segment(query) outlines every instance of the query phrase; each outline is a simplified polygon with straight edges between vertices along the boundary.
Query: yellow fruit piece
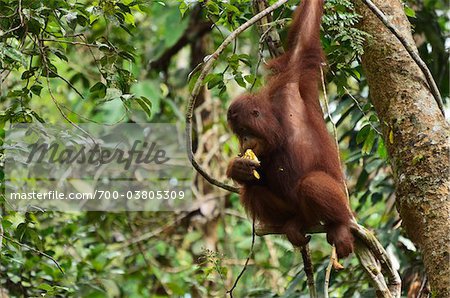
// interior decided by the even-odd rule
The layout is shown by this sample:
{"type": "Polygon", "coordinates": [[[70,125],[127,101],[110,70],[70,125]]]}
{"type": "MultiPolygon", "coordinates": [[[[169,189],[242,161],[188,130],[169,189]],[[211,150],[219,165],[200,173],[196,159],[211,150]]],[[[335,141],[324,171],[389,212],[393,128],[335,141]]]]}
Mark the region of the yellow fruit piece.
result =
{"type": "MultiPolygon", "coordinates": [[[[260,162],[255,154],[251,149],[247,149],[244,154],[243,157],[243,158],[248,159],[250,159],[258,163],[260,163],[260,162]]],[[[260,179],[260,177],[259,173],[255,170],[253,170],[253,174],[256,179],[260,179]]]]}
{"type": "Polygon", "coordinates": [[[256,155],[255,154],[252,150],[253,149],[247,149],[244,154],[244,158],[250,159],[255,161],[259,163],[259,161],[256,155]]]}

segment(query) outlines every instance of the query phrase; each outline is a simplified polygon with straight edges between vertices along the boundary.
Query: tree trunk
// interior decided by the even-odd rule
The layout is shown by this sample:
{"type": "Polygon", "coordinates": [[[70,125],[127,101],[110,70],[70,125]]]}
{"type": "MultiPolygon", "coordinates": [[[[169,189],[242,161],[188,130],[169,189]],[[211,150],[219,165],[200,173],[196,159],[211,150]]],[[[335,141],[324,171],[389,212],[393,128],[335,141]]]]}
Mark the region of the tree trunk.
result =
{"type": "MultiPolygon", "coordinates": [[[[370,97],[381,122],[385,142],[387,146],[396,184],[397,206],[407,233],[421,250],[424,263],[434,297],[450,297],[450,254],[449,247],[450,241],[449,158],[448,138],[450,131],[448,124],[442,115],[435,100],[430,92],[423,74],[397,39],[361,1],[354,1],[358,12],[362,17],[360,28],[371,35],[365,46],[365,53],[362,58],[362,65],[366,75],[370,89],[370,97]]],[[[401,33],[410,44],[414,45],[410,25],[403,11],[403,6],[399,0],[375,0],[374,2],[387,16],[390,21],[401,33]]]]}

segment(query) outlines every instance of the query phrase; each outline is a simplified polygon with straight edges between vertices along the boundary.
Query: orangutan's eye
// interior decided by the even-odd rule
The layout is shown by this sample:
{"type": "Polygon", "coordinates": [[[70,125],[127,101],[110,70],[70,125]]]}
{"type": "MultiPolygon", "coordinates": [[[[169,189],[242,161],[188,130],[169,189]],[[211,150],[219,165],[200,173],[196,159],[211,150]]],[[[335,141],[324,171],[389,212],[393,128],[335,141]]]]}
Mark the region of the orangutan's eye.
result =
{"type": "Polygon", "coordinates": [[[255,117],[259,117],[260,116],[260,112],[258,110],[254,109],[251,114],[255,117]]]}

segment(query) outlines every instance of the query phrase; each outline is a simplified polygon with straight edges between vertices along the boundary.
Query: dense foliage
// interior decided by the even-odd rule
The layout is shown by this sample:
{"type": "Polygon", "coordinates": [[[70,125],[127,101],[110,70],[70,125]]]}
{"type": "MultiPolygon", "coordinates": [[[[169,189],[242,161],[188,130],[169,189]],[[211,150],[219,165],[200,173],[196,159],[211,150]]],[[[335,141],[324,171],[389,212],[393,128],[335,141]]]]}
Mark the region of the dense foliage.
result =
{"type": "MultiPolygon", "coordinates": [[[[190,87],[199,75],[193,68],[202,61],[196,54],[208,54],[220,44],[226,36],[254,14],[250,0],[170,1],[96,0],[64,1],[0,0],[0,129],[2,136],[11,124],[17,123],[69,121],[75,123],[91,122],[111,124],[121,122],[184,122],[183,114],[190,87]],[[196,53],[194,45],[201,40],[202,51],[196,53]]],[[[226,200],[217,218],[217,253],[206,249],[205,230],[211,219],[200,219],[203,213],[198,210],[177,214],[141,212],[115,213],[90,212],[70,213],[35,211],[20,213],[8,211],[3,195],[0,199],[0,288],[11,297],[31,297],[43,295],[49,297],[191,297],[224,296],[243,266],[251,245],[252,224],[245,218],[236,195],[226,195],[226,200]]],[[[399,228],[391,172],[377,117],[370,102],[367,85],[360,63],[363,42],[371,37],[357,29],[358,15],[354,12],[351,0],[326,0],[322,39],[328,62],[326,79],[329,111],[327,119],[331,133],[335,124],[350,193],[351,204],[360,223],[373,230],[396,262],[404,279],[405,294],[412,283],[423,278],[423,268],[415,247],[399,228]]],[[[308,295],[300,254],[283,237],[269,236],[256,239],[254,256],[235,292],[236,296],[298,297],[299,293],[308,295]]],[[[232,96],[244,90],[261,87],[264,61],[270,58],[267,49],[261,44],[259,31],[255,27],[244,32],[220,59],[212,73],[207,76],[205,83],[213,98],[219,99],[218,110],[205,125],[207,129],[218,126],[221,133],[228,134],[223,112],[232,96]]],[[[405,11],[412,22],[420,53],[430,68],[444,97],[448,99],[448,54],[445,50],[449,27],[444,1],[436,0],[414,0],[405,5],[405,11]]],[[[337,297],[374,296],[355,257],[343,261],[346,270],[332,275],[330,293],[337,297]]],[[[311,245],[318,289],[323,292],[324,273],[330,252],[323,235],[314,235],[311,245]]],[[[273,14],[273,23],[284,38],[295,0],[273,14]]],[[[221,152],[224,162],[236,153],[236,140],[232,139],[222,145],[221,152]]]]}

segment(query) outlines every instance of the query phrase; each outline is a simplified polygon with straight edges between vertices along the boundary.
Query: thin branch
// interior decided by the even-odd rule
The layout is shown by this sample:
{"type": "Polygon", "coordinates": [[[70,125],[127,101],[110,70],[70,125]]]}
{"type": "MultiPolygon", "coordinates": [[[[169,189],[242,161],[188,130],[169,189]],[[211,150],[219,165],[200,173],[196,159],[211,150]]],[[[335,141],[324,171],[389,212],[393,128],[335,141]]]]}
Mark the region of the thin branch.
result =
{"type": "Polygon", "coordinates": [[[328,298],[329,297],[329,293],[328,292],[331,274],[331,271],[333,268],[337,270],[343,269],[343,266],[336,268],[336,264],[340,265],[337,261],[336,249],[334,245],[333,244],[329,263],[326,269],[325,275],[324,290],[324,298],[328,298]]]}
{"type": "MultiPolygon", "coordinates": [[[[261,35],[261,39],[267,44],[269,51],[272,57],[276,57],[282,55],[284,51],[280,37],[278,31],[274,28],[273,23],[272,17],[269,13],[259,21],[259,27],[261,35]]],[[[260,12],[268,7],[268,0],[253,0],[253,6],[256,13],[260,12]]]]}
{"type": "Polygon", "coordinates": [[[232,32],[222,43],[213,54],[209,55],[205,60],[207,60],[195,84],[187,103],[186,114],[186,130],[187,154],[194,168],[210,183],[226,190],[237,193],[239,192],[239,188],[223,183],[212,177],[199,165],[195,159],[192,146],[192,122],[193,112],[196,100],[203,84],[204,79],[211,69],[214,63],[229,44],[241,33],[263,17],[289,1],[287,0],[278,0],[276,3],[264,10],[254,16],[245,23],[232,32]]]}
{"type": "MultiPolygon", "coordinates": [[[[358,100],[350,91],[347,87],[343,86],[342,86],[347,95],[355,102],[356,106],[363,116],[367,117],[367,115],[363,108],[361,106],[358,100]]],[[[382,134],[369,120],[369,124],[372,129],[379,135],[382,136],[382,134]]],[[[336,76],[336,74],[335,72],[331,70],[331,73],[334,75],[332,76],[336,76]]]]}
{"type": "Polygon", "coordinates": [[[136,244],[154,237],[160,234],[169,228],[172,227],[179,222],[185,218],[189,216],[190,212],[186,212],[177,216],[176,218],[162,226],[147,233],[145,233],[128,240],[120,246],[120,250],[134,244],[136,244]]]}
{"type": "Polygon", "coordinates": [[[251,245],[250,252],[241,271],[237,277],[231,289],[226,292],[230,295],[230,298],[233,298],[233,292],[235,288],[236,288],[239,281],[243,275],[247,267],[249,262],[252,257],[254,252],[255,236],[256,236],[255,219],[253,219],[252,226],[252,240],[251,245]]]}
{"type": "Polygon", "coordinates": [[[443,115],[445,117],[442,99],[438,88],[434,80],[430,71],[425,63],[411,45],[401,34],[395,26],[391,24],[384,13],[370,0],[361,0],[395,36],[399,40],[411,57],[419,67],[422,71],[429,86],[430,91],[435,99],[437,104],[443,115]]]}
{"type": "MultiPolygon", "coordinates": [[[[325,82],[324,74],[322,66],[320,67],[321,81],[321,82],[323,90],[323,96],[325,104],[324,105],[327,114],[330,121],[332,125],[335,142],[336,150],[340,151],[339,150],[339,145],[336,125],[331,116],[331,114],[329,108],[329,104],[328,99],[325,82]]],[[[348,203],[350,200],[350,198],[348,190],[347,183],[345,177],[345,175],[342,175],[343,179],[342,180],[344,187],[348,203]]],[[[339,164],[342,164],[340,154],[337,154],[338,158],[339,164]]]]}
{"type": "Polygon", "coordinates": [[[54,75],[59,78],[63,81],[73,90],[84,100],[85,98],[81,93],[81,92],[77,90],[75,86],[69,81],[60,75],[58,74],[54,71],[50,69],[48,70],[54,75]]]}
{"type": "Polygon", "coordinates": [[[1,254],[3,242],[4,235],[4,231],[2,223],[3,218],[4,217],[0,216],[0,254],[1,254]]]}
{"type": "Polygon", "coordinates": [[[15,27],[10,29],[6,31],[1,35],[0,34],[0,39],[4,37],[10,33],[11,33],[17,30],[25,25],[23,16],[22,11],[22,0],[19,0],[17,12],[19,16],[20,20],[20,24],[15,27]]]}
{"type": "Polygon", "coordinates": [[[427,276],[425,275],[422,280],[420,288],[417,295],[418,298],[422,298],[424,291],[426,287],[427,281],[427,276]]]}
{"type": "MultiPolygon", "coordinates": [[[[99,66],[99,62],[97,58],[96,58],[94,53],[91,47],[88,47],[88,49],[95,63],[95,65],[98,71],[102,77],[102,78],[106,79],[104,73],[102,71],[101,67],[99,66]]],[[[87,43],[87,39],[84,35],[80,34],[80,35],[76,36],[85,42],[83,43],[87,43]]],[[[116,51],[115,47],[114,49],[113,47],[114,51],[116,51]]]]}
{"type": "Polygon", "coordinates": [[[41,251],[26,244],[20,242],[16,240],[3,235],[3,238],[18,245],[22,247],[24,247],[36,253],[49,259],[56,265],[60,272],[64,274],[64,272],[62,268],[56,260],[51,256],[41,251]]]}
{"type": "Polygon", "coordinates": [[[328,288],[330,285],[331,269],[333,268],[333,264],[336,259],[336,248],[333,244],[333,247],[331,251],[330,259],[330,263],[329,261],[326,271],[325,269],[325,281],[323,285],[323,292],[324,298],[328,298],[329,296],[328,292],[328,288]]]}
{"type": "Polygon", "coordinates": [[[104,44],[94,44],[83,42],[73,41],[61,40],[55,39],[43,38],[39,40],[45,41],[59,43],[63,43],[72,45],[76,45],[88,47],[97,48],[98,48],[106,45],[104,44]]]}
{"type": "Polygon", "coordinates": [[[93,120],[87,117],[80,114],[69,108],[63,104],[60,104],[61,107],[70,113],[75,115],[81,119],[91,123],[103,125],[108,126],[114,126],[120,123],[124,120],[127,115],[127,113],[125,112],[120,119],[112,123],[105,123],[98,121],[93,120]]]}
{"type": "Polygon", "coordinates": [[[95,144],[97,143],[95,139],[85,130],[68,118],[68,117],[64,112],[61,107],[59,103],[56,99],[51,88],[50,80],[49,75],[51,71],[49,67],[49,62],[47,57],[46,54],[43,49],[44,47],[42,39],[39,39],[38,42],[34,41],[36,43],[43,61],[45,69],[46,74],[46,78],[47,88],[49,92],[49,94],[57,109],[65,120],[74,127],[82,132],[90,138],[93,142],[95,144]]]}
{"type": "Polygon", "coordinates": [[[315,298],[319,297],[317,295],[314,278],[314,274],[313,267],[309,246],[308,244],[301,247],[301,253],[303,261],[304,266],[304,270],[307,278],[307,284],[309,289],[310,297],[315,298]]]}

